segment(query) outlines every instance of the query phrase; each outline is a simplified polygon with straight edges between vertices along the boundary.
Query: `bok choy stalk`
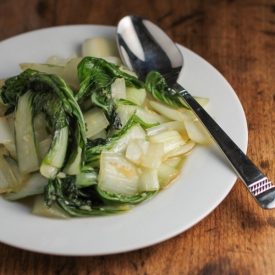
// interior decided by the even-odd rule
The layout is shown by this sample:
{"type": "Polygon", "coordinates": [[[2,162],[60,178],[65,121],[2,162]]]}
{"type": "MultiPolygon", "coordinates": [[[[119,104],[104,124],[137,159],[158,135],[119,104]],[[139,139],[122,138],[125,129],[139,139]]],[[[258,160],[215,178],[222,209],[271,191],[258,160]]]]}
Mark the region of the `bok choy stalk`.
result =
{"type": "Polygon", "coordinates": [[[155,71],[151,71],[147,76],[145,81],[147,89],[152,95],[154,98],[158,100],[166,103],[175,107],[190,109],[184,104],[184,102],[178,94],[172,89],[168,86],[164,77],[159,73],[155,71]]]}
{"type": "Polygon", "coordinates": [[[95,140],[97,141],[88,140],[87,145],[86,155],[85,156],[86,166],[92,166],[96,165],[97,166],[100,159],[100,155],[103,149],[105,149],[110,150],[123,136],[127,134],[132,127],[136,124],[135,121],[136,116],[134,114],[129,120],[127,123],[119,133],[111,137],[106,140],[95,140]]]}
{"type": "Polygon", "coordinates": [[[124,136],[129,133],[130,130],[137,125],[140,125],[148,128],[151,127],[158,125],[156,124],[150,124],[146,123],[143,121],[134,113],[130,118],[126,124],[121,130],[121,131],[106,140],[100,140],[94,141],[88,140],[87,144],[87,148],[85,158],[85,165],[88,166],[92,166],[96,165],[97,166],[98,161],[99,162],[101,151],[104,149],[110,150],[117,145],[117,143],[121,141],[124,136]]]}
{"type": "Polygon", "coordinates": [[[65,169],[71,174],[79,173],[84,162],[83,158],[85,151],[86,144],[85,125],[82,113],[79,106],[74,98],[73,93],[64,81],[59,77],[55,75],[51,75],[27,69],[19,75],[8,79],[2,89],[1,95],[3,102],[9,104],[6,114],[12,112],[17,105],[19,97],[31,90],[32,94],[32,102],[31,106],[33,109],[32,115],[34,116],[43,111],[46,115],[47,121],[52,128],[54,133],[53,140],[49,150],[40,167],[41,174],[48,178],[55,178],[60,169],[65,165],[65,169]],[[70,137],[73,145],[70,150],[67,150],[69,137],[69,132],[73,133],[70,137]]]}
{"type": "Polygon", "coordinates": [[[110,123],[114,129],[118,129],[121,127],[121,123],[119,117],[116,112],[114,99],[112,97],[111,86],[117,78],[124,78],[126,86],[138,88],[144,88],[144,83],[140,81],[135,77],[124,72],[120,71],[119,66],[108,62],[103,59],[99,58],[89,57],[85,57],[78,65],[78,76],[80,84],[80,89],[75,98],[79,104],[83,103],[86,99],[90,97],[93,104],[100,108],[104,110],[108,119],[110,123]]]}

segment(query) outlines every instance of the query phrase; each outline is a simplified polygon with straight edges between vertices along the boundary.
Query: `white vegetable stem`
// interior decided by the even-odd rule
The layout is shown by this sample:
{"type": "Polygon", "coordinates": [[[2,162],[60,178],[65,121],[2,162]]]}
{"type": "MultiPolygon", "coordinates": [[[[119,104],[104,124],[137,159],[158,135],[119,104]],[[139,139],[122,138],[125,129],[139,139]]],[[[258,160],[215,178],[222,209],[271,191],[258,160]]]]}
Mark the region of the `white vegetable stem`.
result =
{"type": "Polygon", "coordinates": [[[183,122],[186,117],[186,116],[179,111],[175,108],[164,103],[159,102],[155,101],[150,101],[150,104],[154,110],[158,112],[160,114],[172,120],[178,121],[182,121],[183,122]]]}
{"type": "Polygon", "coordinates": [[[141,168],[141,174],[139,180],[139,186],[138,190],[139,192],[150,191],[155,191],[159,189],[159,184],[158,173],[157,169],[146,168],[142,167],[144,168],[141,168]]]}
{"type": "Polygon", "coordinates": [[[0,193],[11,192],[17,190],[18,190],[19,184],[9,165],[5,159],[3,155],[0,155],[0,193]]]}
{"type": "Polygon", "coordinates": [[[129,101],[131,101],[140,106],[144,103],[146,96],[146,90],[144,89],[137,89],[133,87],[126,87],[126,96],[129,101]]]}
{"type": "Polygon", "coordinates": [[[106,117],[103,110],[98,108],[94,108],[84,113],[84,115],[83,115],[86,126],[86,135],[89,139],[90,138],[96,135],[106,128],[109,124],[109,122],[106,117]]]}
{"type": "Polygon", "coordinates": [[[124,154],[120,153],[116,153],[105,150],[101,153],[100,168],[98,185],[102,190],[111,192],[111,193],[124,195],[129,196],[135,195],[138,191],[138,185],[139,177],[138,172],[134,164],[133,164],[125,158],[124,154]]]}
{"type": "Polygon", "coordinates": [[[159,182],[160,188],[164,188],[165,187],[178,177],[180,175],[180,171],[177,169],[165,163],[161,163],[161,164],[157,171],[158,175],[159,182]]]}
{"type": "Polygon", "coordinates": [[[126,158],[130,160],[136,164],[140,166],[155,169],[159,167],[162,161],[162,157],[164,152],[164,143],[155,143],[149,142],[143,139],[133,139],[129,144],[126,151],[126,158]]]}
{"type": "Polygon", "coordinates": [[[163,116],[158,114],[155,112],[151,110],[145,109],[139,106],[127,105],[120,104],[118,107],[117,112],[120,118],[123,125],[124,126],[133,114],[136,112],[136,115],[141,118],[144,122],[151,124],[160,123],[164,123],[170,121],[169,119],[163,116]]]}
{"type": "Polygon", "coordinates": [[[29,173],[35,171],[39,169],[39,160],[36,148],[34,131],[33,128],[33,121],[31,101],[32,92],[28,91],[23,95],[19,98],[17,107],[15,115],[15,119],[14,123],[15,127],[16,145],[17,154],[19,166],[21,173],[29,173]]]}
{"type": "Polygon", "coordinates": [[[128,133],[118,140],[117,142],[111,150],[112,151],[118,153],[125,153],[128,145],[130,141],[136,138],[140,138],[145,139],[146,135],[145,130],[138,124],[137,124],[130,129],[128,133]]]}
{"type": "Polygon", "coordinates": [[[84,41],[82,45],[82,54],[84,57],[87,56],[91,56],[101,58],[110,56],[114,56],[119,57],[118,48],[117,50],[116,42],[113,40],[99,37],[95,37],[93,38],[89,38],[84,41]]]}
{"type": "Polygon", "coordinates": [[[186,141],[189,139],[184,123],[180,121],[172,121],[170,122],[165,123],[149,128],[147,128],[146,131],[149,137],[150,136],[151,136],[164,131],[178,131],[185,141],[186,141]]]}
{"type": "Polygon", "coordinates": [[[12,130],[6,117],[0,117],[0,143],[5,144],[9,143],[13,143],[14,141],[14,136],[12,130]]]}
{"type": "Polygon", "coordinates": [[[160,142],[164,144],[164,149],[163,160],[164,160],[170,156],[174,151],[180,148],[180,146],[184,145],[186,143],[185,142],[181,136],[177,131],[164,131],[149,137],[149,141],[158,143],[160,142]]]}
{"type": "Polygon", "coordinates": [[[126,87],[124,78],[117,78],[111,86],[111,89],[112,97],[116,99],[126,99],[126,87]]]}
{"type": "Polygon", "coordinates": [[[48,181],[48,180],[39,173],[32,173],[25,186],[17,192],[15,193],[10,193],[6,194],[5,198],[9,200],[15,200],[19,199],[33,195],[38,194],[42,194],[44,190],[44,187],[47,185],[48,181]]]}
{"type": "Polygon", "coordinates": [[[188,135],[190,138],[192,140],[197,143],[205,145],[210,144],[213,140],[207,131],[198,119],[186,119],[184,122],[188,135]]]}

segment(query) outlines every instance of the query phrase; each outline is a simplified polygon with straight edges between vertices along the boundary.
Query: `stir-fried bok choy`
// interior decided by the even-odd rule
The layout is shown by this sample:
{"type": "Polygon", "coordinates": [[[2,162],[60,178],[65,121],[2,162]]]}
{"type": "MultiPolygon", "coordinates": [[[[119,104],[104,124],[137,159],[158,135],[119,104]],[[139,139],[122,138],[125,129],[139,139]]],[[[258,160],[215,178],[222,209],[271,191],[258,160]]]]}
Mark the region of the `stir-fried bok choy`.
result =
{"type": "MultiPolygon", "coordinates": [[[[83,50],[84,56],[57,63],[55,57],[50,59],[54,64],[46,64],[24,63],[21,74],[2,81],[0,106],[1,111],[0,126],[0,191],[7,200],[16,200],[35,195],[33,213],[50,217],[67,218],[73,216],[83,216],[104,215],[128,211],[134,205],[150,198],[168,185],[179,176],[183,160],[191,151],[196,143],[207,144],[211,139],[185,104],[167,85],[164,78],[158,72],[151,72],[144,83],[126,68],[121,66],[118,56],[108,56],[108,53],[118,53],[111,42],[103,39],[90,39],[84,42],[83,50]],[[93,49],[105,49],[98,55],[93,49]]],[[[207,104],[207,99],[197,98],[203,104],[207,104]]]]}

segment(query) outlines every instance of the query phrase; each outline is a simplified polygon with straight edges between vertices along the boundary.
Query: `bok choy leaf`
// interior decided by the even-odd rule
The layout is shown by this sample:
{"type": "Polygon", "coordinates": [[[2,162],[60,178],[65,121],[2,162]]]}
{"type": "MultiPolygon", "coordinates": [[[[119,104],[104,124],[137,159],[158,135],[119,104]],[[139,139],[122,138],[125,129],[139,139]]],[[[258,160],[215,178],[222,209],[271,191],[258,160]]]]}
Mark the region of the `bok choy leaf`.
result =
{"type": "Polygon", "coordinates": [[[179,95],[172,89],[168,86],[164,77],[159,73],[155,71],[152,71],[147,75],[146,80],[146,86],[148,90],[152,95],[154,98],[158,100],[166,103],[172,106],[176,107],[189,109],[179,95]]]}
{"type": "Polygon", "coordinates": [[[87,98],[91,97],[92,103],[105,111],[110,123],[114,129],[118,129],[122,126],[119,118],[116,112],[115,102],[112,96],[111,86],[117,78],[124,78],[127,87],[128,86],[138,88],[144,88],[144,83],[140,81],[135,77],[123,72],[119,70],[119,66],[108,62],[103,59],[99,58],[89,57],[85,57],[78,65],[78,75],[80,83],[80,89],[75,98],[79,104],[83,103],[87,98]]]}
{"type": "Polygon", "coordinates": [[[51,75],[27,69],[18,76],[12,78],[7,80],[2,88],[1,96],[3,101],[9,105],[7,112],[14,110],[17,106],[18,100],[21,96],[29,91],[32,92],[31,108],[33,109],[32,114],[34,116],[41,112],[45,113],[48,122],[54,133],[52,143],[40,167],[41,174],[48,178],[54,178],[61,168],[66,165],[71,174],[79,173],[84,162],[83,158],[86,144],[85,125],[82,113],[79,106],[76,101],[71,90],[61,78],[55,75],[51,75]],[[69,131],[74,134],[70,136],[73,145],[71,150],[67,150],[69,137],[69,131]],[[80,148],[77,152],[73,149],[80,148]],[[69,169],[73,165],[74,169],[69,169]]]}
{"type": "Polygon", "coordinates": [[[78,188],[74,180],[72,180],[73,177],[62,179],[56,177],[55,179],[51,179],[45,189],[45,199],[46,203],[49,207],[55,202],[59,207],[72,216],[92,216],[113,214],[118,213],[122,213],[131,209],[131,205],[105,205],[98,195],[97,191],[92,187],[88,188],[84,191],[78,188]]]}

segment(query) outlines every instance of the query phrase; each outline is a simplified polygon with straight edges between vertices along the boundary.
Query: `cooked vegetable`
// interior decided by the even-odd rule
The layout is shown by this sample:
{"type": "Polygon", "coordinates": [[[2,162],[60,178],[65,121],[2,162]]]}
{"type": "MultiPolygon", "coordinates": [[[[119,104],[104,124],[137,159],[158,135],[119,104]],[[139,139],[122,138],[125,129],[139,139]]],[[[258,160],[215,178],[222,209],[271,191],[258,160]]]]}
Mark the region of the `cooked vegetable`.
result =
{"type": "Polygon", "coordinates": [[[85,216],[102,215],[118,213],[124,212],[131,209],[131,207],[126,205],[122,206],[103,205],[103,202],[101,198],[96,195],[98,194],[93,187],[89,188],[85,188],[84,193],[81,188],[77,188],[76,184],[74,180],[74,176],[70,176],[62,179],[57,177],[53,180],[49,180],[48,184],[45,188],[45,194],[46,206],[51,207],[54,202],[56,205],[72,216],[85,216]]]}
{"type": "Polygon", "coordinates": [[[42,194],[44,190],[44,187],[47,185],[48,181],[48,180],[39,173],[34,173],[30,175],[30,176],[26,181],[23,187],[21,188],[16,192],[11,192],[6,194],[5,197],[6,199],[11,200],[17,200],[26,197],[38,194],[42,194]]]}
{"type": "Polygon", "coordinates": [[[88,111],[84,113],[84,120],[86,124],[86,136],[89,138],[91,138],[100,132],[105,129],[109,126],[109,122],[106,117],[104,112],[102,109],[94,108],[93,108],[88,111]]]}
{"type": "Polygon", "coordinates": [[[36,71],[43,72],[49,74],[54,74],[60,76],[73,91],[77,91],[79,88],[79,80],[77,74],[77,67],[82,58],[73,57],[66,60],[60,61],[56,61],[56,64],[48,64],[28,63],[24,63],[20,64],[20,68],[24,71],[24,70],[31,69],[36,71]]]}
{"type": "MultiPolygon", "coordinates": [[[[61,78],[55,75],[50,75],[27,69],[18,76],[8,79],[2,89],[1,96],[4,102],[9,104],[6,114],[10,112],[18,106],[16,113],[19,120],[15,127],[17,137],[16,142],[17,150],[19,154],[19,166],[25,164],[30,161],[24,160],[24,150],[30,151],[30,157],[37,156],[34,143],[33,123],[33,119],[38,113],[43,112],[45,113],[50,127],[52,127],[53,139],[50,148],[42,162],[40,168],[41,174],[48,178],[54,178],[64,164],[67,171],[71,174],[80,172],[83,161],[82,149],[85,150],[86,139],[85,132],[85,125],[82,113],[79,106],[75,100],[71,90],[61,78]],[[69,134],[69,129],[73,134],[70,136],[71,140],[72,151],[66,157],[69,134]],[[25,150],[25,144],[33,146],[25,150]],[[21,109],[21,101],[25,98],[24,104],[21,109]],[[67,159],[65,164],[65,156],[67,159]],[[23,125],[27,122],[28,125],[23,125]]],[[[35,161],[36,165],[31,168],[22,168],[22,172],[31,172],[26,169],[35,170],[39,168],[37,165],[38,162],[36,157],[35,161]]]]}
{"type": "Polygon", "coordinates": [[[163,188],[164,188],[168,185],[179,176],[180,173],[179,170],[164,162],[160,164],[160,166],[157,171],[158,178],[160,187],[163,188]]]}
{"type": "Polygon", "coordinates": [[[78,75],[80,83],[80,89],[75,97],[78,103],[80,104],[90,97],[93,104],[100,108],[104,110],[108,119],[110,123],[114,129],[119,129],[121,125],[120,119],[116,112],[115,103],[112,94],[111,86],[117,78],[124,78],[126,85],[131,87],[142,88],[144,87],[144,83],[143,83],[136,78],[123,72],[119,70],[119,67],[113,64],[109,63],[103,59],[90,57],[84,57],[78,66],[78,75]]]}
{"type": "Polygon", "coordinates": [[[164,160],[169,157],[172,153],[179,149],[181,146],[185,144],[185,142],[181,136],[177,131],[169,130],[171,131],[164,131],[162,132],[149,137],[148,139],[150,142],[157,143],[163,143],[163,158],[164,160]]]}
{"type": "Polygon", "coordinates": [[[49,64],[29,63],[21,63],[20,66],[20,68],[24,71],[28,69],[30,69],[46,73],[51,74],[61,75],[64,69],[64,66],[55,65],[49,64]]]}
{"type": "Polygon", "coordinates": [[[9,192],[16,191],[20,188],[19,183],[9,164],[6,160],[4,155],[0,155],[0,193],[4,193],[9,192]]]}
{"type": "Polygon", "coordinates": [[[90,56],[100,58],[113,56],[117,56],[119,55],[115,40],[113,40],[99,37],[95,37],[93,38],[89,38],[84,41],[82,45],[82,54],[85,58],[85,56],[90,56]]]}
{"type": "Polygon", "coordinates": [[[197,118],[189,118],[188,120],[187,118],[184,122],[188,135],[194,142],[205,145],[211,143],[212,141],[212,139],[210,135],[197,118]]]}
{"type": "Polygon", "coordinates": [[[116,153],[104,150],[101,152],[100,165],[100,171],[98,180],[99,182],[98,187],[102,190],[117,194],[128,196],[132,196],[138,193],[139,181],[139,175],[137,169],[134,164],[127,160],[123,153],[116,153]]]}
{"type": "Polygon", "coordinates": [[[130,160],[137,165],[143,167],[147,168],[156,169],[160,166],[164,152],[164,143],[162,142],[151,142],[147,141],[143,138],[135,138],[129,142],[126,152],[126,158],[130,160]]]}
{"type": "Polygon", "coordinates": [[[52,218],[65,219],[69,219],[70,217],[70,215],[65,211],[60,208],[56,205],[55,204],[50,207],[47,207],[44,202],[44,196],[42,195],[37,195],[35,198],[34,205],[32,209],[32,214],[40,216],[48,217],[52,218]]]}
{"type": "Polygon", "coordinates": [[[0,117],[0,143],[2,144],[13,143],[14,141],[14,137],[12,131],[12,130],[9,125],[8,119],[4,117],[0,117]]]}
{"type": "MultiPolygon", "coordinates": [[[[205,143],[211,140],[185,105],[182,99],[170,89],[161,75],[156,72],[151,72],[144,83],[137,79],[135,74],[120,66],[117,50],[108,40],[98,38],[85,41],[83,45],[83,57],[74,56],[63,60],[51,56],[47,64],[21,63],[22,73],[6,80],[0,89],[1,101],[1,110],[5,113],[5,117],[0,117],[0,193],[5,193],[5,199],[14,200],[35,195],[33,214],[50,217],[67,218],[71,216],[86,216],[122,213],[131,209],[132,205],[149,199],[179,176],[182,160],[194,147],[196,142],[205,143]]],[[[207,99],[198,98],[203,104],[207,104],[207,99]]]]}
{"type": "Polygon", "coordinates": [[[186,118],[186,116],[175,108],[176,107],[168,106],[168,105],[161,102],[154,101],[150,101],[150,104],[153,109],[160,114],[170,119],[175,121],[179,121],[183,122],[186,118]]]}
{"type": "Polygon", "coordinates": [[[137,89],[133,87],[127,87],[126,90],[126,98],[132,102],[139,106],[142,106],[145,100],[147,95],[146,93],[146,89],[137,89]]]}
{"type": "Polygon", "coordinates": [[[35,136],[33,128],[33,107],[32,109],[33,91],[29,90],[18,98],[18,102],[16,107],[15,116],[15,120],[14,124],[15,128],[16,146],[18,162],[21,173],[29,173],[35,171],[39,169],[39,163],[38,154],[36,148],[35,140],[35,136]]]}
{"type": "Polygon", "coordinates": [[[146,79],[146,85],[148,89],[148,91],[152,94],[154,98],[158,100],[166,103],[172,106],[174,106],[180,108],[188,108],[181,97],[172,89],[168,86],[164,77],[159,73],[155,71],[151,71],[148,75],[146,79]]]}

